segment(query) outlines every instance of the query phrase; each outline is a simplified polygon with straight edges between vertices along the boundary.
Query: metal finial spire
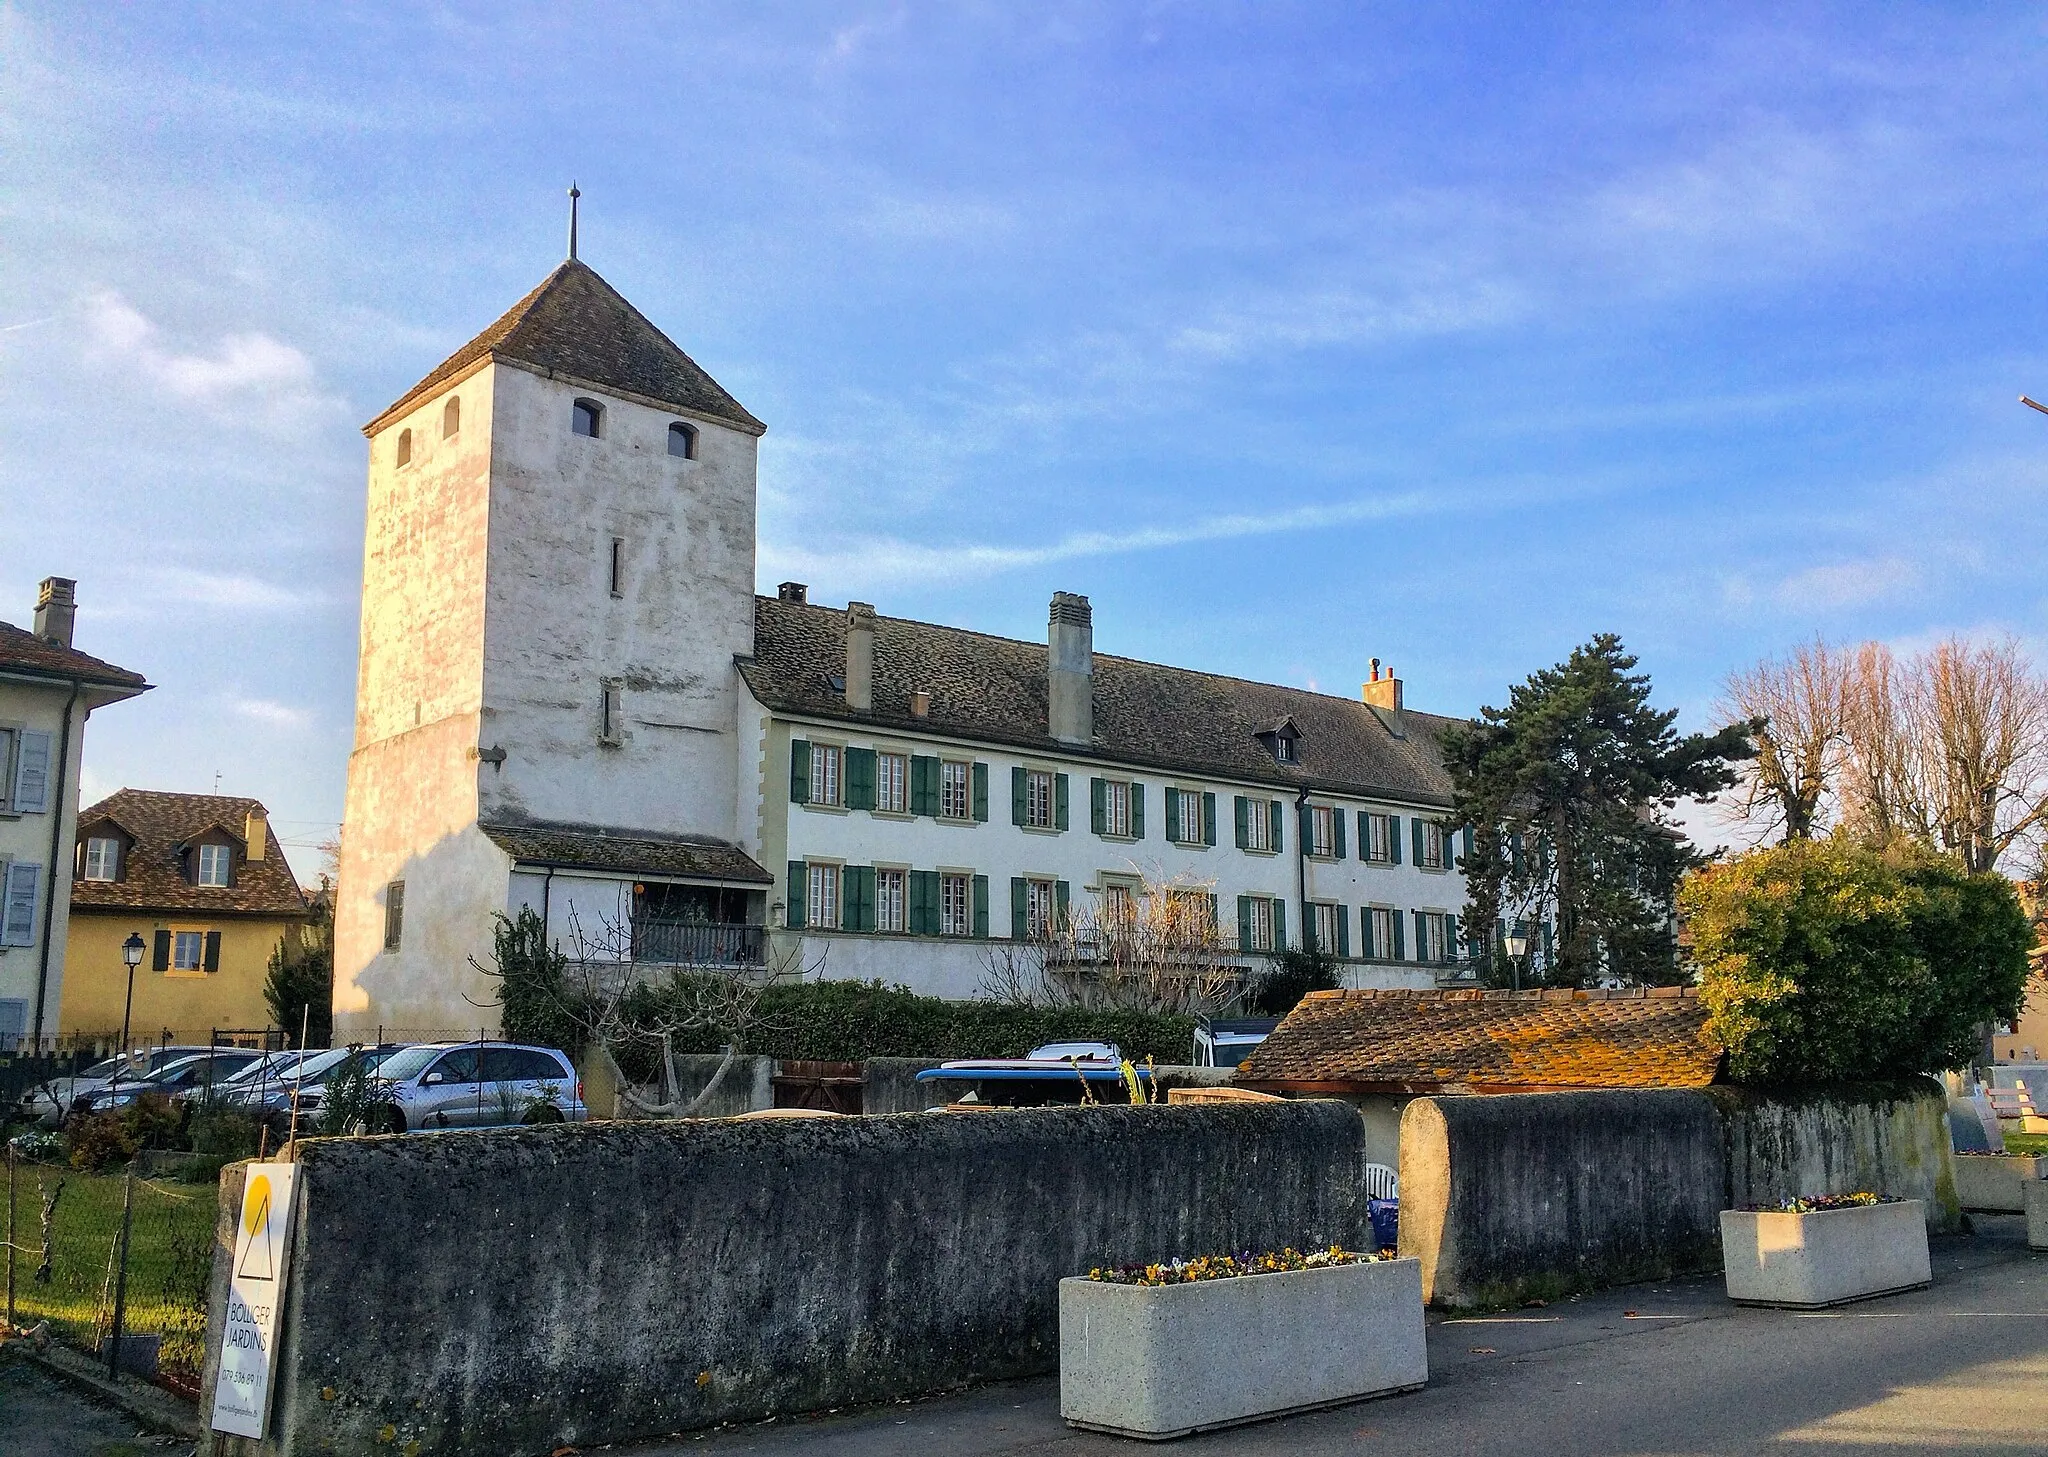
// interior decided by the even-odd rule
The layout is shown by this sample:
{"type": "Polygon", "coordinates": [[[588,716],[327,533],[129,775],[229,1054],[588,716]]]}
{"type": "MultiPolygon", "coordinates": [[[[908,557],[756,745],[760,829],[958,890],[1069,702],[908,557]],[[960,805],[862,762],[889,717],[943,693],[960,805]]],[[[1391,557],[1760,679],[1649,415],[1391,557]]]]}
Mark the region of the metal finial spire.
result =
{"type": "Polygon", "coordinates": [[[568,244],[568,258],[573,261],[578,257],[578,202],[581,194],[573,179],[568,194],[571,204],[568,244]]]}

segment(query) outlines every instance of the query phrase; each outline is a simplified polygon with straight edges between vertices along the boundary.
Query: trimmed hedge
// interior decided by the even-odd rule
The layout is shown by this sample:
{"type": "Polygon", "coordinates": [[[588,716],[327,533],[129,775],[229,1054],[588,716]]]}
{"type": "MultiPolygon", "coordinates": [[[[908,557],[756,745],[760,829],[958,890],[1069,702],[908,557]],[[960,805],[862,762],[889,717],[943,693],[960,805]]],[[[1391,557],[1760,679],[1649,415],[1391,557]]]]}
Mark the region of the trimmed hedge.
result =
{"type": "MultiPolygon", "coordinates": [[[[759,1006],[759,1023],[748,1040],[747,1052],[783,1059],[859,1061],[874,1057],[942,1059],[1019,1056],[1046,1042],[1089,1040],[1115,1042],[1127,1058],[1179,1064],[1190,1058],[1195,1022],[1191,1017],[1136,1012],[1025,1007],[982,1001],[962,1002],[920,995],[878,982],[830,981],[768,988],[759,1006]]],[[[706,1029],[676,1044],[678,1051],[715,1052],[722,1047],[716,1034],[706,1029]]]]}

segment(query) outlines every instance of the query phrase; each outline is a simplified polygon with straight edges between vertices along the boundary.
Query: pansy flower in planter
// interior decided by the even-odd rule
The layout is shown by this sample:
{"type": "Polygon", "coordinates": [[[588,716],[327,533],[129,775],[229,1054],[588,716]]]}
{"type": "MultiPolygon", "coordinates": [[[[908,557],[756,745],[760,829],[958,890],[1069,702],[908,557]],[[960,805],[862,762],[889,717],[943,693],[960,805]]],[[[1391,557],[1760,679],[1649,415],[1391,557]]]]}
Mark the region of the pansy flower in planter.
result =
{"type": "Polygon", "coordinates": [[[1211,1255],[1159,1263],[1090,1269],[1088,1279],[1099,1282],[1150,1287],[1380,1261],[1390,1257],[1384,1253],[1349,1251],[1333,1244],[1329,1249],[1300,1253],[1289,1247],[1276,1252],[1211,1255]]]}

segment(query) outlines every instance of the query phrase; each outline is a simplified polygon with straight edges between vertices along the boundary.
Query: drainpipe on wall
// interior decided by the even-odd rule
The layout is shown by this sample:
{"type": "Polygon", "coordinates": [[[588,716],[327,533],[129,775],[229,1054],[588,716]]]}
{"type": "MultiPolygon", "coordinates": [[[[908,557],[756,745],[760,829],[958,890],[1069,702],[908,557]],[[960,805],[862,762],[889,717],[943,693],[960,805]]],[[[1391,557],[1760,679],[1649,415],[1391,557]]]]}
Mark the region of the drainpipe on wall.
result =
{"type": "Polygon", "coordinates": [[[1297,844],[1297,872],[1300,925],[1299,944],[1305,949],[1313,933],[1311,915],[1307,892],[1308,842],[1304,831],[1307,818],[1302,812],[1308,805],[1309,791],[1304,787],[1298,791],[1295,807],[1294,827],[1297,844]]]}
{"type": "Polygon", "coordinates": [[[56,893],[58,882],[63,818],[69,799],[68,772],[75,710],[83,684],[74,678],[64,712],[54,797],[51,802],[52,827],[40,953],[40,966],[36,992],[32,1036],[37,1044],[41,1043],[46,1009],[56,893]]]}

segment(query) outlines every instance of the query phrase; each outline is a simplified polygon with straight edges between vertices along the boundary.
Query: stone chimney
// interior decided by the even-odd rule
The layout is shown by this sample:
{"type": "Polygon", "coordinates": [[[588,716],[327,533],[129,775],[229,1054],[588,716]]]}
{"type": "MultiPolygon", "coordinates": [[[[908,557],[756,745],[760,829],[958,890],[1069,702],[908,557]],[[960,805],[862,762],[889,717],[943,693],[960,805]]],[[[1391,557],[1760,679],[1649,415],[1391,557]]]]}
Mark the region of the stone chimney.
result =
{"type": "Polygon", "coordinates": [[[876,614],[873,605],[862,602],[850,602],[847,606],[844,681],[844,695],[847,706],[857,712],[871,712],[873,705],[873,675],[876,614]]]}
{"type": "Polygon", "coordinates": [[[261,805],[255,805],[248,811],[245,826],[246,858],[250,863],[262,862],[267,856],[267,813],[261,805]]]}
{"type": "Polygon", "coordinates": [[[807,603],[808,585],[799,582],[787,581],[778,585],[777,592],[778,600],[801,604],[807,603]]]}
{"type": "Polygon", "coordinates": [[[931,694],[925,690],[914,690],[909,697],[910,716],[917,719],[926,719],[930,716],[931,694]]]}
{"type": "Polygon", "coordinates": [[[1088,597],[1057,591],[1051,599],[1048,642],[1049,736],[1064,744],[1091,745],[1093,740],[1092,687],[1093,660],[1092,643],[1092,611],[1088,597]]]}
{"type": "Polygon", "coordinates": [[[72,646],[76,611],[75,580],[58,577],[49,577],[40,582],[33,621],[34,636],[67,649],[72,646]]]}
{"type": "Polygon", "coordinates": [[[1402,682],[1388,670],[1383,673],[1380,658],[1371,658],[1371,679],[1362,686],[1362,701],[1375,710],[1395,738],[1405,737],[1403,717],[1402,682]]]}

